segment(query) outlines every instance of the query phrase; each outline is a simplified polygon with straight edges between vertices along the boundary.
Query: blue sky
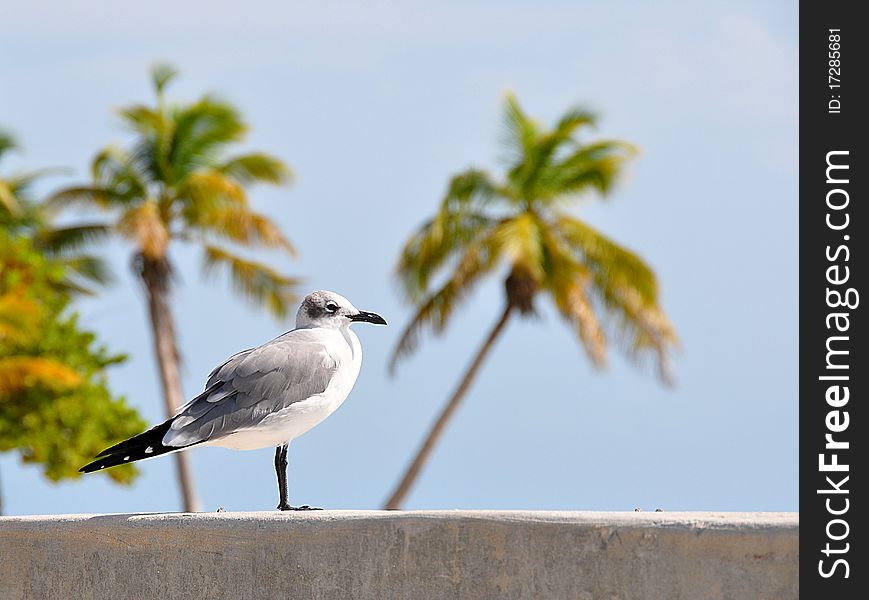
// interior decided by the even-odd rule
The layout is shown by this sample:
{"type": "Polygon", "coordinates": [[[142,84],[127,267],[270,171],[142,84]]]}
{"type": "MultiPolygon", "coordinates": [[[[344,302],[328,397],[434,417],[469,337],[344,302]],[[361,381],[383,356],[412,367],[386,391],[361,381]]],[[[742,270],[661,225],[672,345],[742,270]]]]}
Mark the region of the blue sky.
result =
{"type": "MultiPolygon", "coordinates": [[[[505,93],[512,89],[530,114],[549,121],[577,102],[601,112],[599,135],[630,140],[642,149],[624,182],[607,203],[591,198],[577,205],[576,214],[648,259],[660,277],[665,306],[684,345],[675,360],[678,385],[670,390],[614,353],[606,372],[593,372],[572,335],[544,300],[538,320],[511,323],[409,499],[407,508],[797,510],[797,5],[793,2],[401,2],[210,2],[207,9],[158,0],[134,7],[100,0],[86,3],[7,3],[0,8],[0,125],[14,132],[26,150],[6,167],[69,166],[74,171],[44,187],[81,181],[97,148],[127,139],[111,109],[151,97],[145,70],[156,60],[169,60],[183,72],[169,96],[187,101],[209,90],[237,104],[253,128],[246,147],[269,151],[290,162],[298,178],[290,188],[254,190],[254,205],[274,218],[301,250],[300,259],[275,263],[306,280],[302,290],[330,288],[389,319],[391,328],[357,328],[365,350],[365,366],[350,399],[328,420],[291,445],[290,500],[332,508],[378,508],[502,306],[500,280],[481,286],[443,338],[428,339],[393,379],[385,372],[389,354],[408,315],[393,275],[397,254],[407,234],[432,212],[451,174],[473,165],[498,170],[500,108],[505,93]]],[[[224,281],[202,282],[196,251],[180,248],[173,256],[184,279],[176,299],[186,395],[198,393],[210,369],[237,350],[261,343],[289,328],[233,297],[224,281]]],[[[179,509],[172,460],[140,462],[143,474],[132,488],[115,487],[98,475],[54,486],[11,453],[0,457],[3,495],[8,514],[165,511],[179,509]]],[[[126,248],[114,244],[108,248],[119,282],[103,296],[80,305],[84,319],[113,350],[131,353],[131,360],[110,374],[111,384],[154,423],[164,417],[142,299],[129,274],[126,248]]],[[[271,449],[245,453],[206,447],[191,452],[204,510],[271,510],[277,501],[271,449]]]]}

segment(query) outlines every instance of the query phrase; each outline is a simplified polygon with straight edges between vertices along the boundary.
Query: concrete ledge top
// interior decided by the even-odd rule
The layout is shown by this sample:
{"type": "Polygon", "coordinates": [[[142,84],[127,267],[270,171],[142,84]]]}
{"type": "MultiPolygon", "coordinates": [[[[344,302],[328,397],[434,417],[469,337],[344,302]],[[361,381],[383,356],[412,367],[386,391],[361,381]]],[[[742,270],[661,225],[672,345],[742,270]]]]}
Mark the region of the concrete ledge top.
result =
{"type": "Polygon", "coordinates": [[[116,525],[129,524],[183,524],[216,526],[253,521],[268,523],[301,522],[314,523],[373,520],[467,520],[542,523],[542,522],[597,526],[735,529],[777,528],[790,529],[799,527],[799,513],[793,512],[649,512],[569,511],[489,510],[434,510],[404,511],[360,510],[319,510],[315,511],[288,511],[173,513],[124,513],[10,516],[0,518],[0,530],[21,525],[25,526],[90,522],[116,525]]]}

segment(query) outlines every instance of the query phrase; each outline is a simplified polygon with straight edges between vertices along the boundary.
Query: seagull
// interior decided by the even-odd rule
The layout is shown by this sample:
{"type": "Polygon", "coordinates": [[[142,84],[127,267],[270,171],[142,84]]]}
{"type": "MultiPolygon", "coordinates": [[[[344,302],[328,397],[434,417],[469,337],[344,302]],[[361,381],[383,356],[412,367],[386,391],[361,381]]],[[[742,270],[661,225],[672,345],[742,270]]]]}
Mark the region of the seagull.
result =
{"type": "Polygon", "coordinates": [[[202,393],[180,408],[173,417],[147,431],[102,451],[95,461],[81,468],[80,472],[87,473],[183,450],[201,444],[244,450],[277,447],[274,460],[280,499],[278,510],[318,510],[306,505],[293,508],[287,500],[287,455],[290,442],[323,421],[344,402],[358,377],[362,361],[362,348],[357,335],[349,329],[353,323],[362,322],[386,325],[386,321],[378,314],[357,310],[344,296],[328,291],[315,291],[304,299],[297,313],[294,329],[258,347],[239,352],[211,371],[202,393]]]}

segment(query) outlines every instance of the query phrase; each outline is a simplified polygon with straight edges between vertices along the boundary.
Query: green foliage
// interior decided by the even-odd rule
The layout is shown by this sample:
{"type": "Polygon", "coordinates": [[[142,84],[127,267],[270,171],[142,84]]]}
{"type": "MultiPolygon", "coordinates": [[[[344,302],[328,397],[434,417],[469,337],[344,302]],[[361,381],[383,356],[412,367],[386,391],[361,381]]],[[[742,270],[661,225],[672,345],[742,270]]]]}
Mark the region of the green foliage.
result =
{"type": "MultiPolygon", "coordinates": [[[[42,464],[45,476],[54,481],[79,477],[78,468],[107,445],[140,432],[146,424],[123,398],[111,395],[103,371],[108,367],[123,361],[125,356],[111,354],[97,343],[94,334],[80,327],[77,315],[69,310],[70,298],[65,287],[66,269],[63,263],[44,257],[25,236],[12,236],[0,229],[0,452],[17,451],[25,462],[42,464]]],[[[106,472],[116,482],[129,484],[138,472],[132,464],[106,472]]]]}
{"type": "Polygon", "coordinates": [[[505,176],[499,180],[482,170],[470,169],[453,177],[437,213],[412,235],[403,248],[397,271],[409,301],[417,312],[403,333],[393,356],[392,365],[416,348],[420,333],[427,329],[441,334],[459,305],[479,281],[504,266],[508,267],[507,304],[525,314],[533,313],[533,298],[541,292],[550,298],[577,335],[595,366],[604,366],[609,340],[615,340],[630,358],[642,360],[647,356],[655,357],[662,380],[669,381],[669,355],[679,341],[660,305],[657,280],[651,268],[638,256],[565,211],[567,203],[594,192],[604,197],[611,191],[627,160],[636,152],[630,144],[615,140],[585,141],[585,130],[596,125],[596,115],[580,108],[571,109],[549,129],[527,116],[513,96],[507,97],[503,130],[507,161],[505,176]]]}
{"type": "Polygon", "coordinates": [[[165,98],[166,89],[178,73],[168,65],[156,65],[151,72],[156,99],[156,105],[134,104],[118,111],[125,127],[134,136],[128,148],[109,146],[98,153],[91,166],[92,184],[64,188],[49,199],[49,206],[57,210],[83,206],[109,212],[110,220],[57,233],[44,242],[78,246],[97,241],[109,231],[132,243],[136,256],[152,263],[165,263],[164,272],[172,271],[169,252],[172,241],[195,243],[204,249],[204,268],[207,273],[219,265],[227,266],[236,291],[259,306],[263,306],[279,318],[285,316],[297,280],[281,274],[266,265],[241,258],[233,248],[221,248],[225,244],[242,248],[269,248],[294,256],[296,250],[272,220],[250,208],[246,188],[259,183],[278,185],[291,181],[291,171],[281,160],[259,151],[231,156],[229,149],[244,139],[248,129],[236,107],[209,95],[189,104],[173,104],[165,98]]]}

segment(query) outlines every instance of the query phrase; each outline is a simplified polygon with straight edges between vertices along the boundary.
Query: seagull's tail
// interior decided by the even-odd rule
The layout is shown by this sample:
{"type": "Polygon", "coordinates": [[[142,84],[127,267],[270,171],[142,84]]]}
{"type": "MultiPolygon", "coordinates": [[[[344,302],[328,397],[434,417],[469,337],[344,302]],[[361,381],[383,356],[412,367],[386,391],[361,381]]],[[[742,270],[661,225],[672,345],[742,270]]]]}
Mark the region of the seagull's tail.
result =
{"type": "Polygon", "coordinates": [[[96,460],[82,467],[79,472],[88,473],[119,465],[157,456],[185,448],[188,446],[164,446],[161,441],[171,425],[173,418],[144,432],[108,448],[99,453],[96,460]]]}

